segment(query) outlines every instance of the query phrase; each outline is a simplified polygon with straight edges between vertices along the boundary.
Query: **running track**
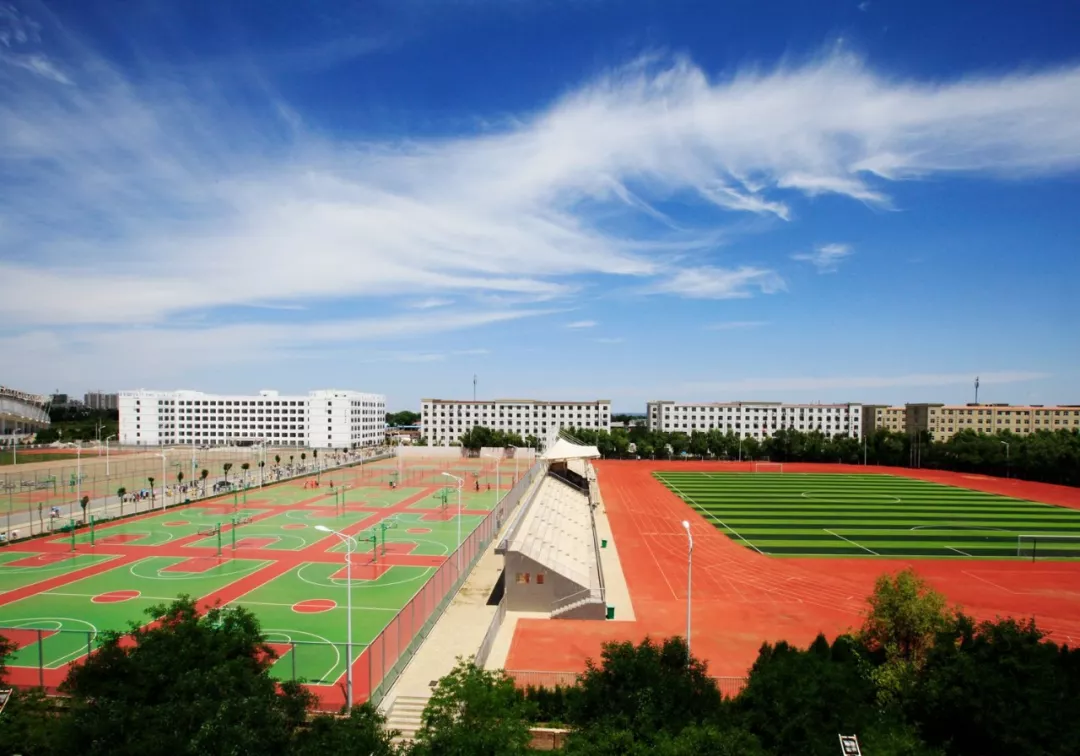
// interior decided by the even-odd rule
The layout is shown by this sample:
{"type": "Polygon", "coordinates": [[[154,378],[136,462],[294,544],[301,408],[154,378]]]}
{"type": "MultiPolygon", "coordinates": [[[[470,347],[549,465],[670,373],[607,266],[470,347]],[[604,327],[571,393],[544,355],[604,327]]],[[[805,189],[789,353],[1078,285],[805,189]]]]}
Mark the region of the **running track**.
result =
{"type": "MultiPolygon", "coordinates": [[[[1080,563],[973,560],[831,559],[782,559],[763,556],[733,542],[656,480],[651,473],[658,470],[727,472],[752,470],[749,464],[599,461],[595,467],[637,619],[633,622],[519,620],[505,667],[512,670],[581,671],[587,657],[598,658],[604,641],[685,635],[687,541],[680,521],[689,519],[694,538],[692,650],[708,662],[712,675],[746,675],[763,642],[785,640],[805,647],[820,631],[831,637],[860,625],[867,598],[878,575],[911,566],[971,615],[984,620],[1000,616],[1033,617],[1056,640],[1075,646],[1080,642],[1080,563]]],[[[831,465],[785,465],[785,472],[877,472],[911,476],[940,483],[1080,508],[1080,489],[936,471],[831,465]]]]}

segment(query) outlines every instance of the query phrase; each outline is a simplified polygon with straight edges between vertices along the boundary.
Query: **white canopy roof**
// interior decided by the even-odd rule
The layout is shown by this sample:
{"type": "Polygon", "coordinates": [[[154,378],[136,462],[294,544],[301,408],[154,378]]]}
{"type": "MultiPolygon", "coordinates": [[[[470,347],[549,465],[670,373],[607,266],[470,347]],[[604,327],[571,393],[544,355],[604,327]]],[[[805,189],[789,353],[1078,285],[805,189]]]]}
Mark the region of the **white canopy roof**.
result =
{"type": "Polygon", "coordinates": [[[544,452],[542,459],[549,460],[590,459],[598,458],[601,456],[596,446],[587,446],[573,443],[563,438],[559,438],[555,443],[544,452]]]}

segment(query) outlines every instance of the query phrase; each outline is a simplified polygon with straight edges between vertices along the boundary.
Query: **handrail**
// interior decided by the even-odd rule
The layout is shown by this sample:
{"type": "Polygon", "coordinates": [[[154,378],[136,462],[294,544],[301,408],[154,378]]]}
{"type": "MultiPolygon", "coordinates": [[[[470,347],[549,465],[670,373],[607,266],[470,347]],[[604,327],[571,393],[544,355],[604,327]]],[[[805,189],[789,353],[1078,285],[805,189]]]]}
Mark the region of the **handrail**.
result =
{"type": "Polygon", "coordinates": [[[591,603],[595,600],[603,600],[602,591],[591,587],[590,587],[552,602],[549,612],[553,613],[572,604],[589,598],[591,603]]]}
{"type": "MultiPolygon", "coordinates": [[[[513,518],[505,530],[505,536],[497,543],[496,552],[502,552],[507,549],[529,507],[539,492],[539,486],[534,489],[527,500],[521,501],[513,518]]],[[[546,464],[544,460],[538,460],[519,481],[517,485],[524,484],[523,489],[519,495],[520,499],[536,479],[538,472],[541,477],[547,473],[546,464]]]]}

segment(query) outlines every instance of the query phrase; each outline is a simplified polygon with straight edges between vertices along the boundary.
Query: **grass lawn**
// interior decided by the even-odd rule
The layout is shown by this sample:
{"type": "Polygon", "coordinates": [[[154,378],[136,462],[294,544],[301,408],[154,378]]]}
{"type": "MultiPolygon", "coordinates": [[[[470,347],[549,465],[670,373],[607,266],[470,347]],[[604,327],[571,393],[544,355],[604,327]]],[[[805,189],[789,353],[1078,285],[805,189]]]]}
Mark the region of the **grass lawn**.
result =
{"type": "Polygon", "coordinates": [[[656,474],[658,479],[736,542],[770,556],[853,556],[991,558],[1016,557],[1067,558],[1080,558],[1080,511],[907,478],[884,475],[665,472],[656,474]]]}

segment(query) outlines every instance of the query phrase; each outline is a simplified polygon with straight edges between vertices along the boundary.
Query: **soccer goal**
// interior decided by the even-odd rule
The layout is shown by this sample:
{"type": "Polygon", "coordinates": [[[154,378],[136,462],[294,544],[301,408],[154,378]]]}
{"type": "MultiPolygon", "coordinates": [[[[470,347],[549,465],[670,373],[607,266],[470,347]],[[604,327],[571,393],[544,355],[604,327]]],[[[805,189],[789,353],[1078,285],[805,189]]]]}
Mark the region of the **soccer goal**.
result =
{"type": "Polygon", "coordinates": [[[1017,539],[1017,556],[1029,558],[1033,561],[1038,558],[1080,558],[1080,535],[1018,534],[1017,539]]]}
{"type": "Polygon", "coordinates": [[[783,473],[783,463],[763,462],[754,462],[754,473],[783,473]]]}

